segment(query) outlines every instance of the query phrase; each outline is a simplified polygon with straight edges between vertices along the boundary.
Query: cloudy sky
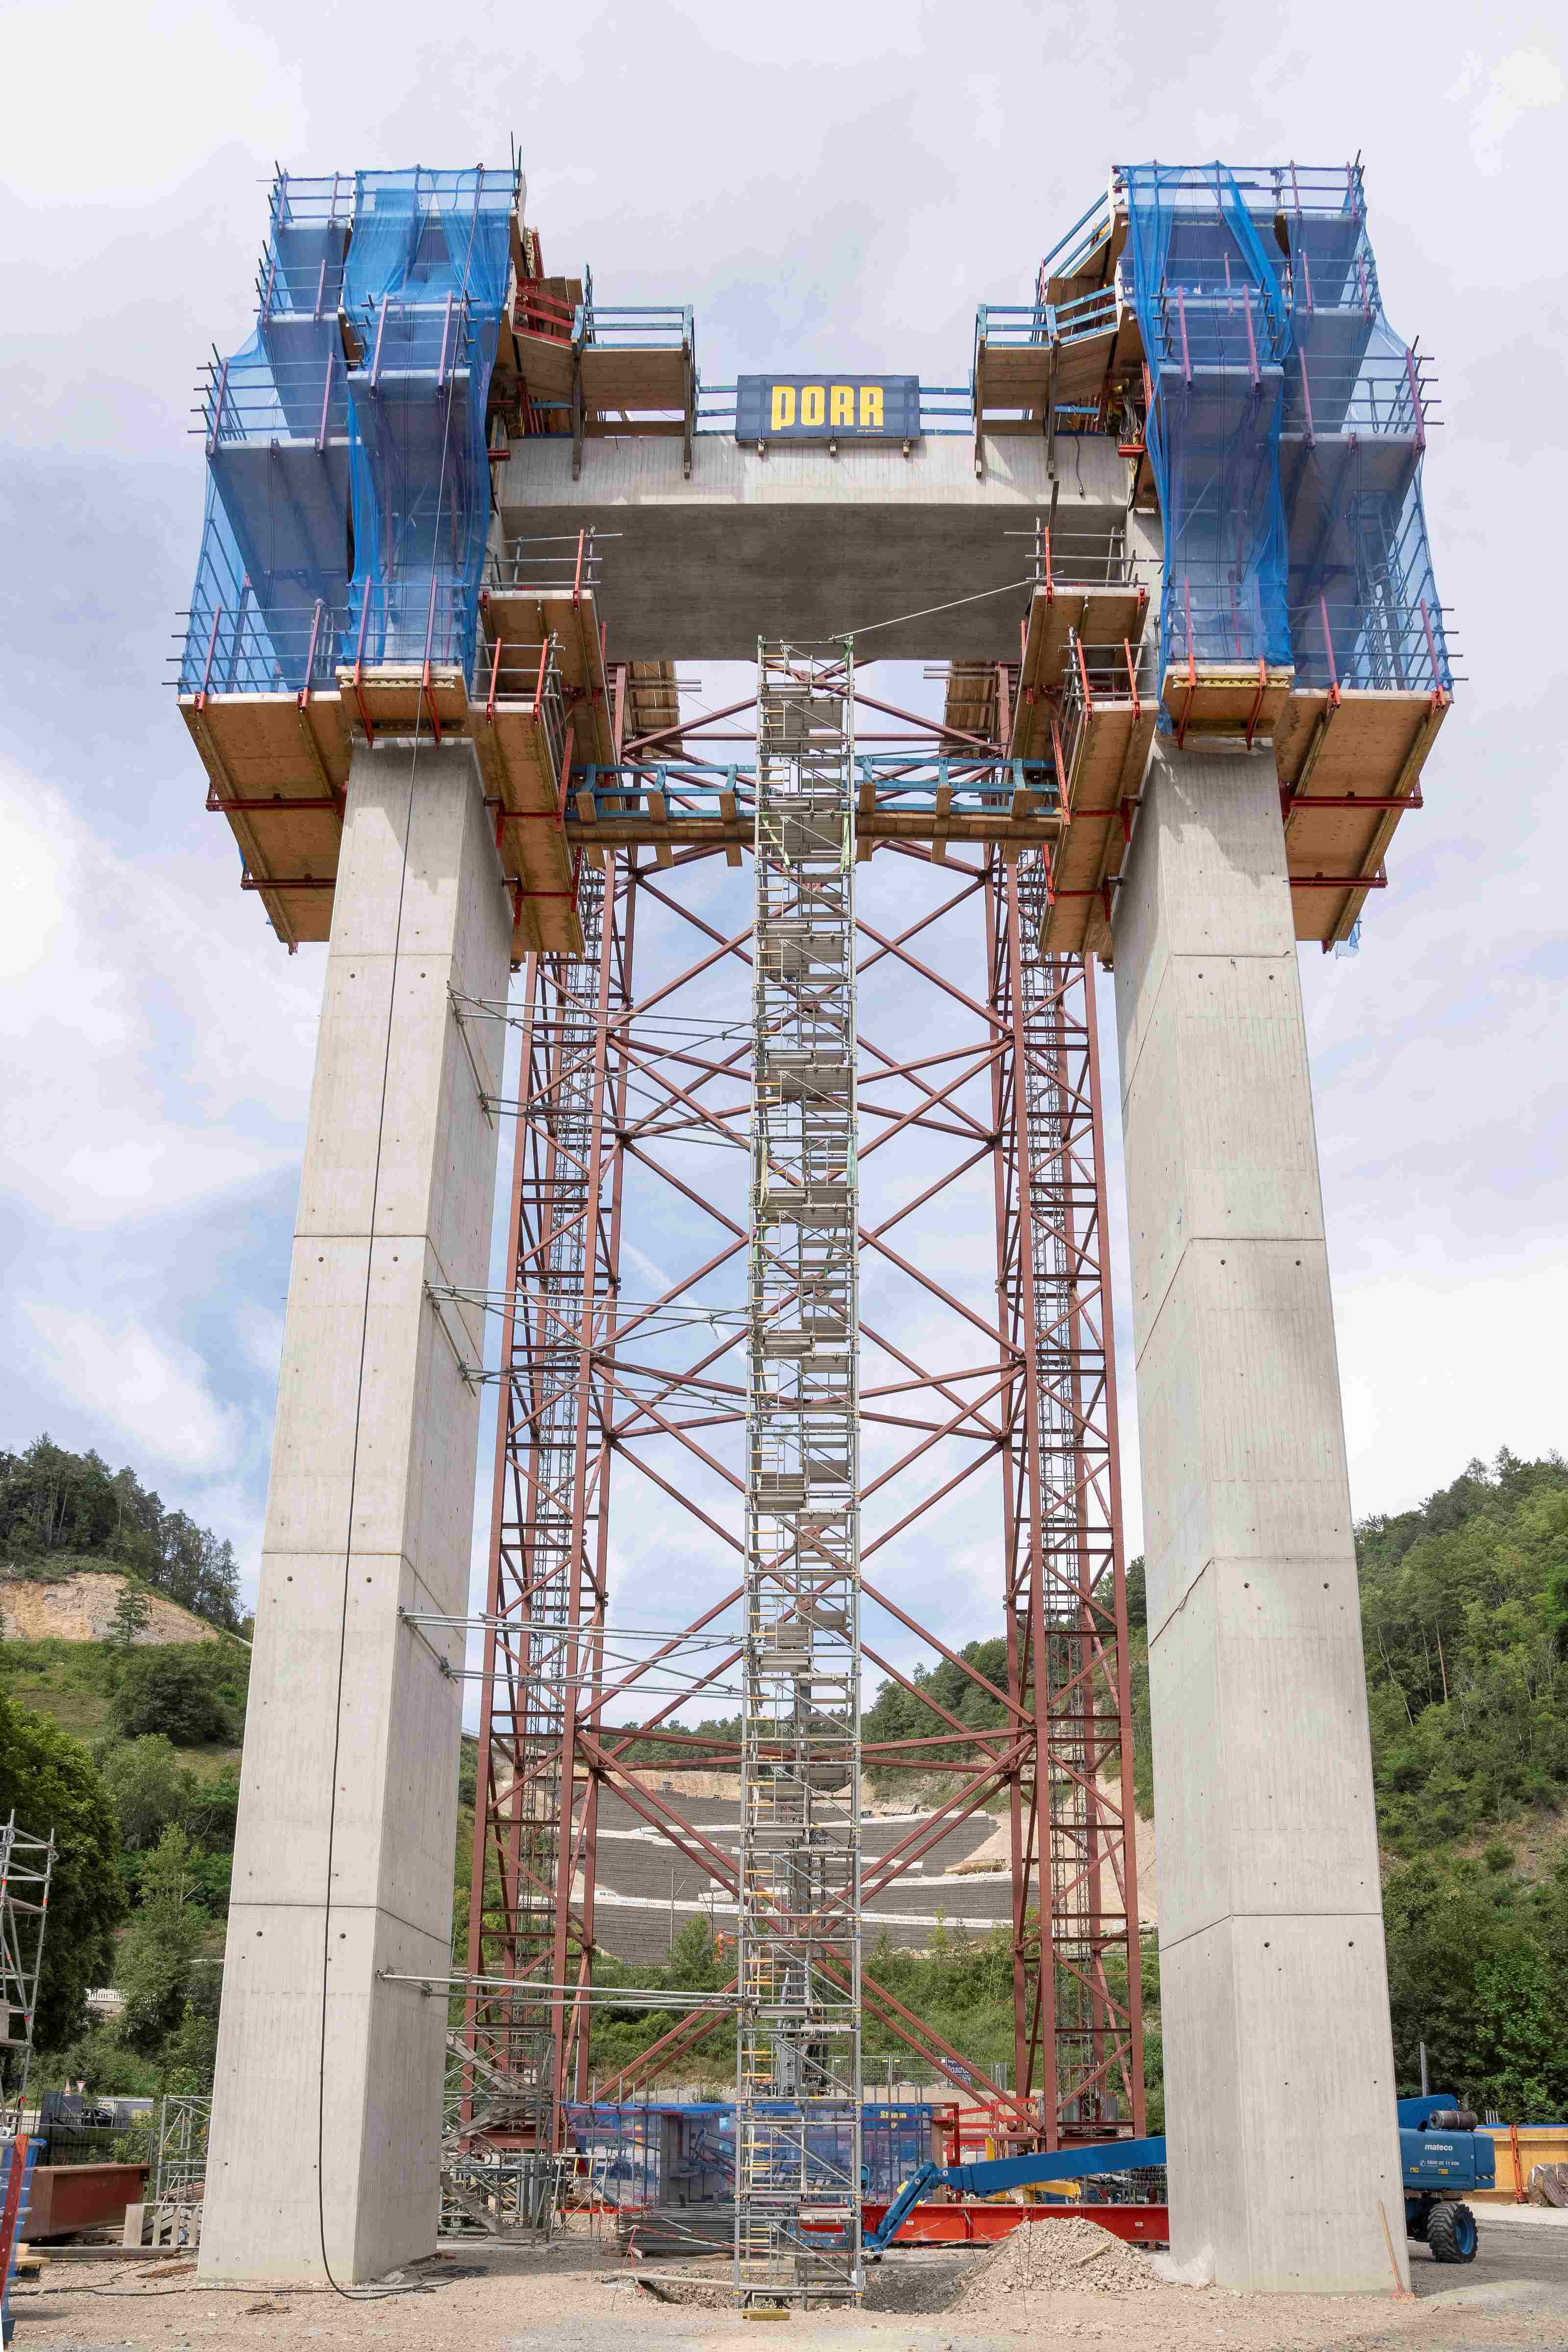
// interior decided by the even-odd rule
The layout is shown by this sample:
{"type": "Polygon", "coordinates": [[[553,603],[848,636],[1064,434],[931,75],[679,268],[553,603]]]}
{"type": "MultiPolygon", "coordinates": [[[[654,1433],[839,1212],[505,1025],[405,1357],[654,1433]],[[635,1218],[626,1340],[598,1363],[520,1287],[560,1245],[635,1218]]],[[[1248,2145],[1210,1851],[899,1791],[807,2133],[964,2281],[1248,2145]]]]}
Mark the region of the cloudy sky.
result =
{"type": "Polygon", "coordinates": [[[324,950],[285,957],[239,878],[163,677],[195,558],[203,487],[190,390],[205,352],[244,341],[273,160],[299,171],[505,160],[516,136],[549,260],[592,264],[604,299],[692,300],[708,379],[759,364],[882,365],[952,383],[967,370],[975,302],[1026,299],[1038,256],[1101,189],[1112,160],[1365,161],[1373,235],[1389,314],[1436,355],[1444,404],[1426,478],[1433,539],[1468,677],[1353,961],[1303,957],[1357,1511],[1397,1509],[1500,1444],[1536,1453],[1563,1441],[1565,1062],[1556,1002],[1568,965],[1559,915],[1568,835],[1558,723],[1562,629],[1545,586],[1563,515],[1564,289],[1553,230],[1568,117],[1557,20],[1506,5],[1415,22],[1392,8],[1121,7],[1095,29],[1076,11],[853,0],[830,10],[582,1],[571,24],[514,8],[299,5],[12,4],[0,39],[11,105],[0,172],[0,498],[5,692],[0,695],[0,1024],[4,1033],[0,1442],[90,1444],[236,1538],[254,1591],[287,1261],[324,950]]]}

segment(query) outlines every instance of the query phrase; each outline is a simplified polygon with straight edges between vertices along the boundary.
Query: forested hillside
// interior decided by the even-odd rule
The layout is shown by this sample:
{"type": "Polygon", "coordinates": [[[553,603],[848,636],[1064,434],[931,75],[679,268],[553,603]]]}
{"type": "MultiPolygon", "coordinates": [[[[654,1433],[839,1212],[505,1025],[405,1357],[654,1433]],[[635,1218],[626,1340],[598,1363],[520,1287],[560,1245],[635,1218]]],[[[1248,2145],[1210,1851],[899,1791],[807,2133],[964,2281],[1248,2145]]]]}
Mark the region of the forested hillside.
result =
{"type": "Polygon", "coordinates": [[[76,1454],[54,1444],[45,1433],[18,1454],[0,1450],[0,1566],[42,1576],[89,1564],[119,1569],[225,1631],[240,1631],[238,1576],[232,1546],[177,1509],[165,1509],[158,1495],[143,1487],[132,1468],[112,1472],[95,1452],[76,1454]]]}
{"type": "MultiPolygon", "coordinates": [[[[1568,2112],[1568,1465],[1521,1462],[1505,1454],[1489,1468],[1478,1463],[1417,1509],[1357,1528],[1396,2052],[1401,2088],[1415,2089],[1421,2038],[1440,2083],[1512,2120],[1549,2120],[1568,2112]]],[[[51,1921],[52,1956],[41,2016],[50,2052],[44,2077],[85,2074],[98,2089],[200,2088],[211,2071],[249,1654],[238,1642],[139,1647],[120,1642],[0,1643],[0,1805],[33,1827],[58,1826],[73,1856],[51,1921]],[[128,1996],[121,2024],[84,2029],[80,1991],[107,1974],[128,1996]]],[[[47,1573],[67,1557],[125,1566],[217,1622],[237,1612],[230,1548],[92,1455],[72,1456],[41,1440],[20,1455],[0,1454],[0,1550],[47,1573]]],[[[879,1947],[868,1961],[878,1979],[977,2062],[995,2064],[1011,2055],[1010,1961],[1005,1931],[978,1939],[954,1928],[921,1957],[879,1947]]],[[[670,2014],[603,2010],[595,2018],[595,2071],[623,2063],[672,2021],[681,1990],[722,1982],[733,1963],[694,1927],[678,1940],[666,1969],[639,1979],[670,1986],[670,2014]]],[[[910,1694],[886,1683],[865,1715],[866,1741],[944,1727],[939,1706],[979,1728],[998,1719],[999,1704],[944,1661],[910,1694]]],[[[1140,1562],[1129,1578],[1137,1779],[1146,1808],[1152,1793],[1147,1715],[1147,1635],[1140,1562]]],[[[1151,2126],[1162,2119],[1157,1953],[1145,1942],[1151,2126]]],[[[466,1742],[455,1874],[459,1929],[466,1919],[475,1753],[466,1742]]],[[[973,1643],[965,1654],[993,1683],[1005,1681],[1003,1642],[973,1643]]],[[[723,2077],[722,2031],[692,2066],[723,2077]]],[[[870,2031],[868,2057],[897,2054],[884,2033],[870,2031]]],[[[627,1971],[603,1965],[603,1982],[626,1981],[627,1971]]]]}
{"type": "MultiPolygon", "coordinates": [[[[1418,2043],[1425,2038],[1436,2079],[1513,2119],[1568,2114],[1568,1465],[1556,1456],[1528,1464],[1504,1452],[1490,1467],[1478,1461],[1415,1510],[1366,1519],[1356,1531],[1396,2054],[1402,2089],[1418,2089],[1418,2043]]],[[[1142,1812],[1153,1811],[1142,1561],[1128,1570],[1137,1788],[1142,1812]]],[[[945,1661],[916,1678],[936,1705],[978,1728],[1000,1720],[1001,1706],[945,1661]]],[[[867,1742],[942,1728],[937,1711],[886,1683],[864,1718],[867,1742]]],[[[1005,1680],[1005,1645],[1000,1638],[970,1644],[963,1654],[993,1682],[1005,1680]]],[[[935,1982],[919,1987],[918,2006],[949,1998],[935,1982]]]]}

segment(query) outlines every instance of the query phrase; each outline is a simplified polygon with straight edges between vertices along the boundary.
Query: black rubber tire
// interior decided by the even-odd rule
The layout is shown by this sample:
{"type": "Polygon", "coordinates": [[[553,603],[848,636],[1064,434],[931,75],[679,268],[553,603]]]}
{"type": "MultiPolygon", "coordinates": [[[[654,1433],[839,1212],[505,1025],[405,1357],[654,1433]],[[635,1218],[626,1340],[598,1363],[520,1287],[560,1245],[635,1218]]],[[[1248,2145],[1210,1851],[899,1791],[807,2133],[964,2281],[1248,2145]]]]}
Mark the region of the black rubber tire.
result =
{"type": "Polygon", "coordinates": [[[1427,2220],[1426,2242],[1433,2259],[1439,2263],[1466,2263],[1475,2260],[1478,2243],[1476,2225],[1468,2206],[1444,2203],[1432,2208],[1427,2220]]]}
{"type": "Polygon", "coordinates": [[[1428,2224],[1432,2209],[1425,2206],[1414,2221],[1407,2224],[1407,2236],[1415,2242],[1426,2242],[1428,2224]]]}

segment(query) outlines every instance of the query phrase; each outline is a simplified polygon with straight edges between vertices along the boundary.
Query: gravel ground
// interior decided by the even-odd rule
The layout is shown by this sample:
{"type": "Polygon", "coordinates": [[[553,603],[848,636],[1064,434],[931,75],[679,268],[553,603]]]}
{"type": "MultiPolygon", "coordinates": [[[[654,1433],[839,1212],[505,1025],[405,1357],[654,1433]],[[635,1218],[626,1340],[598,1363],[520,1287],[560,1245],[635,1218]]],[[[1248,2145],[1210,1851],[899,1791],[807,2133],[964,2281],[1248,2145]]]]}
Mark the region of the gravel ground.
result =
{"type": "MultiPolygon", "coordinates": [[[[401,2352],[759,2352],[759,2330],[730,2313],[660,2305],[635,2286],[635,2267],[617,2263],[599,2247],[570,2241],[559,2251],[463,2251],[439,2258],[416,2274],[427,2291],[348,2303],[321,2290],[285,2294],[260,2289],[217,2293],[144,2263],[123,2267],[49,2259],[40,2283],[14,2288],[16,2352],[224,2352],[231,2346],[276,2352],[305,2344],[372,2344],[401,2352]]],[[[1258,2298],[1164,2286],[1125,2293],[1019,2293],[998,2313],[933,2308],[939,2294],[952,2303],[977,2273],[974,2257],[912,2252],[889,2255],[864,2311],[795,2315],[780,2326],[793,2352],[1011,2352],[1100,2344],[1121,2352],[1197,2352],[1221,2344],[1246,2352],[1331,2352],[1331,2347],[1407,2347],[1415,2352],[1560,2352],[1568,2340],[1568,2230],[1526,2229],[1486,2214],[1479,2261],[1466,2268],[1436,2266],[1417,2248],[1412,2260],[1415,2301],[1396,2305],[1391,2296],[1258,2298]]]]}

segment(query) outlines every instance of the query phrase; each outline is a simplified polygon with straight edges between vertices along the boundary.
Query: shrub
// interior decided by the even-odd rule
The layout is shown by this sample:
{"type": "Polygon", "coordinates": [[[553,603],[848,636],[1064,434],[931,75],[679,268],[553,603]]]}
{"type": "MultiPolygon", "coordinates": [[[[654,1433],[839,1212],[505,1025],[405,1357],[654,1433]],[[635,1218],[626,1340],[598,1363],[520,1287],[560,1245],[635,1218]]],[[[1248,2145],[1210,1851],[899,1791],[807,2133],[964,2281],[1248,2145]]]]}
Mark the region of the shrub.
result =
{"type": "Polygon", "coordinates": [[[226,1679],[228,1661],[204,1643],[134,1651],[128,1658],[111,1706],[118,1727],[128,1738],[160,1733],[179,1745],[191,1746],[234,1738],[235,1719],[220,1694],[220,1679],[226,1679]]]}

